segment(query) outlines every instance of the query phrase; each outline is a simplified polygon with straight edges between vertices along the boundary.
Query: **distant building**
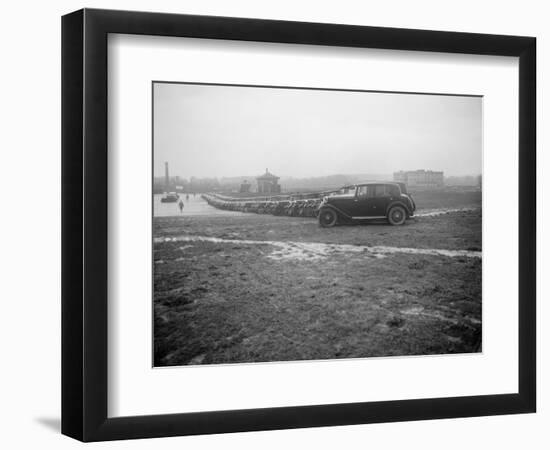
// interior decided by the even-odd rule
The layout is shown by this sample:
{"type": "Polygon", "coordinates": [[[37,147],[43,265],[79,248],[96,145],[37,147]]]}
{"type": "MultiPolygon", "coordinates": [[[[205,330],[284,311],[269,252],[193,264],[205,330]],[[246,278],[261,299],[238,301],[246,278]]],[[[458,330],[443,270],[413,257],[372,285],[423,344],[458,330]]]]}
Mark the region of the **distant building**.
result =
{"type": "Polygon", "coordinates": [[[257,192],[264,194],[277,194],[281,192],[281,187],[278,183],[279,177],[278,177],[270,173],[266,167],[266,172],[262,175],[256,178],[257,184],[257,192]]]}
{"type": "Polygon", "coordinates": [[[239,192],[242,193],[246,193],[250,192],[251,184],[246,180],[245,179],[241,185],[240,184],[240,188],[239,192]]]}
{"type": "Polygon", "coordinates": [[[444,175],[442,171],[420,170],[413,171],[404,171],[394,172],[393,177],[394,181],[403,182],[411,189],[435,189],[444,187],[444,175]]]}

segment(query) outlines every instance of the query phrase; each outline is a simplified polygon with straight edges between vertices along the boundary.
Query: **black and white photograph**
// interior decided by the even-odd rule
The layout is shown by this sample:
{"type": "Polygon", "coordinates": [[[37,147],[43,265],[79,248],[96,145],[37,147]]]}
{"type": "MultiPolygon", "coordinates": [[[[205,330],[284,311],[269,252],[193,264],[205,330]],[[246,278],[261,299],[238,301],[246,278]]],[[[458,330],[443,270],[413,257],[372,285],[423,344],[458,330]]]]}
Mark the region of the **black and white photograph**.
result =
{"type": "Polygon", "coordinates": [[[3,10],[3,99],[2,253],[2,427],[0,449],[82,450],[84,442],[98,449],[213,450],[350,449],[361,447],[414,450],[549,449],[550,390],[540,386],[550,373],[548,306],[550,255],[550,150],[550,127],[540,125],[540,112],[550,107],[550,35],[546,3],[529,0],[507,4],[467,0],[453,7],[433,0],[379,2],[198,0],[148,2],[140,0],[30,2],[5,2],[3,10]]]}
{"type": "Polygon", "coordinates": [[[482,352],[482,158],[483,102],[482,96],[208,84],[158,81],[152,84],[153,128],[153,255],[154,367],[173,366],[457,354],[482,352]]]}

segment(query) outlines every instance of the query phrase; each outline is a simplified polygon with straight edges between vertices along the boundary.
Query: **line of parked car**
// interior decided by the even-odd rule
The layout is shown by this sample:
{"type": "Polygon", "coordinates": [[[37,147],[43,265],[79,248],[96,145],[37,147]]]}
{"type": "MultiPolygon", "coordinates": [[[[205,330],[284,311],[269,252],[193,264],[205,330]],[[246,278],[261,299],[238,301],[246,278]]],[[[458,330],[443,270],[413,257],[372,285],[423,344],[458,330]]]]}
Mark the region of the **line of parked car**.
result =
{"type": "Polygon", "coordinates": [[[210,205],[220,209],[245,212],[247,213],[268,214],[279,216],[308,217],[317,217],[322,198],[304,199],[272,200],[239,200],[229,199],[211,194],[204,194],[203,197],[210,205]]]}
{"type": "Polygon", "coordinates": [[[372,220],[384,220],[393,225],[404,225],[406,220],[412,218],[416,209],[416,205],[405,184],[400,182],[369,182],[355,185],[345,186],[337,191],[308,194],[302,194],[300,199],[293,196],[258,199],[237,199],[214,194],[204,194],[203,198],[211,205],[217,208],[251,213],[311,217],[317,217],[322,227],[332,227],[338,224],[362,222],[372,220]]]}

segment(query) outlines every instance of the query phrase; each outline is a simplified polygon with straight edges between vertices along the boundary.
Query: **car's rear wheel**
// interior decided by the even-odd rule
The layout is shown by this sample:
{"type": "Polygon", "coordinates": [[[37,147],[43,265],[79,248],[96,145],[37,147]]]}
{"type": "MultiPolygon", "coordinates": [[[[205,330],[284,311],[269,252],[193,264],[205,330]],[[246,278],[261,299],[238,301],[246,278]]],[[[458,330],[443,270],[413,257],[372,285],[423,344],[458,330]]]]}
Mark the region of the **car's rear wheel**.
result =
{"type": "Polygon", "coordinates": [[[394,206],[389,210],[387,218],[390,224],[395,225],[403,225],[405,222],[407,217],[405,209],[401,206],[394,206]]]}
{"type": "Polygon", "coordinates": [[[320,226],[325,227],[331,227],[335,225],[336,225],[338,217],[336,212],[333,210],[328,208],[326,209],[322,209],[319,213],[319,222],[320,226]]]}

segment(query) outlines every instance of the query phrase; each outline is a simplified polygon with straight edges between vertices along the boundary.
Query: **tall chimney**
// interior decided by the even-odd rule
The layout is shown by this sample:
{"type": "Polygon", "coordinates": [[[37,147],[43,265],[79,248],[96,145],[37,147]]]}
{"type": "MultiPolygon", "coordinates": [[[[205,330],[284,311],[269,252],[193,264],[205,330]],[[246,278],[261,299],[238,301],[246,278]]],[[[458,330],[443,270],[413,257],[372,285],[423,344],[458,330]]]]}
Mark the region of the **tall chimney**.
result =
{"type": "Polygon", "coordinates": [[[167,191],[169,187],[169,169],[168,162],[165,162],[165,184],[167,191]]]}

